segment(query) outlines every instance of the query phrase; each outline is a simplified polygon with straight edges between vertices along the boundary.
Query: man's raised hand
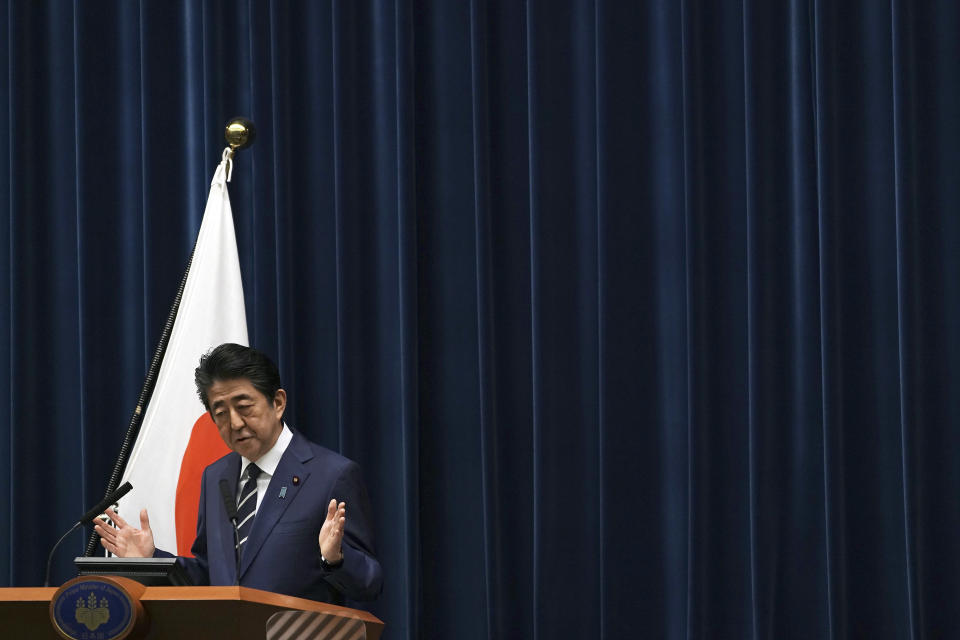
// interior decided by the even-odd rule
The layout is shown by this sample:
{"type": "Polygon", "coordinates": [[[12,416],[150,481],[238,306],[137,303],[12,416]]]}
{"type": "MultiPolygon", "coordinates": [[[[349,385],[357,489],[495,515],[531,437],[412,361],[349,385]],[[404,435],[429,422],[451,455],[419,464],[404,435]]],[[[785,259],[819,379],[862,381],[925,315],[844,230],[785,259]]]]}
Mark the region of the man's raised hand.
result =
{"type": "Polygon", "coordinates": [[[105,513],[118,527],[113,528],[98,520],[94,527],[96,532],[100,536],[102,546],[118,557],[152,557],[155,550],[154,541],[146,509],[140,511],[140,529],[131,526],[111,509],[107,509],[105,513]]]}
{"type": "Polygon", "coordinates": [[[332,499],[329,504],[325,521],[319,534],[319,543],[322,557],[330,564],[334,565],[339,564],[343,557],[342,552],[342,542],[345,525],[345,502],[337,503],[336,499],[332,499]]]}

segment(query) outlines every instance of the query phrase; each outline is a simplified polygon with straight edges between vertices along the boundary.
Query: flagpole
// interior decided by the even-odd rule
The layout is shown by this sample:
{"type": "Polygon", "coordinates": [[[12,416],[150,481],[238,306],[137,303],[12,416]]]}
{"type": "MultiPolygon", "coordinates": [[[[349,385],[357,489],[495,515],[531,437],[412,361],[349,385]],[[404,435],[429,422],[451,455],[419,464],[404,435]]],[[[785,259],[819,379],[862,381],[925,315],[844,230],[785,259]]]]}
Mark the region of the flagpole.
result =
{"type": "MultiPolygon", "coordinates": [[[[116,488],[126,466],[130,451],[138,435],[147,404],[152,396],[159,371],[179,309],[183,293],[190,271],[196,245],[191,253],[152,359],[133,414],[130,419],[120,451],[107,485],[105,497],[111,495],[116,488]]],[[[245,118],[237,117],[230,120],[225,127],[225,139],[229,146],[226,156],[231,165],[235,152],[250,146],[255,139],[256,131],[253,122],[245,118]]],[[[94,555],[99,537],[94,531],[90,536],[83,556],[88,557],[94,555]]],[[[138,521],[135,516],[131,522],[138,521]]]]}

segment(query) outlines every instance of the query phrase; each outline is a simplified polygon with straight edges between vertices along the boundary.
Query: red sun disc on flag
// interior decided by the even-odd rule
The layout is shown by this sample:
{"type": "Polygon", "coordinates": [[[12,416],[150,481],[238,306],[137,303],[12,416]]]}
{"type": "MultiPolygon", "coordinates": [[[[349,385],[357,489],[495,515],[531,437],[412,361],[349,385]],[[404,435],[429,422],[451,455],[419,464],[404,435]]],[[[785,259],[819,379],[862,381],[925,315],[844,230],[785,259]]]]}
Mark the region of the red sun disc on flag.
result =
{"type": "Polygon", "coordinates": [[[181,464],[176,493],[175,522],[178,555],[192,557],[191,548],[196,536],[197,517],[199,504],[201,483],[203,470],[211,463],[229,453],[229,449],[220,437],[218,430],[209,413],[205,412],[195,421],[181,464]]]}

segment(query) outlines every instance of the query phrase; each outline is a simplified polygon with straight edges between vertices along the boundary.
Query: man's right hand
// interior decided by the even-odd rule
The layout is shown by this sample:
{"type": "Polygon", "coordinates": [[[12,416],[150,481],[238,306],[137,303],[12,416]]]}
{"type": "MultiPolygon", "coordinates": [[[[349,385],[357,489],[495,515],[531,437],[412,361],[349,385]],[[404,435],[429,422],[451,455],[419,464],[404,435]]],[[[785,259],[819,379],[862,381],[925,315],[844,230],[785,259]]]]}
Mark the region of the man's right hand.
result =
{"type": "Polygon", "coordinates": [[[152,557],[155,550],[154,541],[146,509],[140,511],[140,529],[136,529],[121,518],[112,509],[107,509],[104,513],[117,525],[116,529],[101,521],[97,521],[94,528],[101,539],[101,544],[110,552],[119,557],[152,557]]]}

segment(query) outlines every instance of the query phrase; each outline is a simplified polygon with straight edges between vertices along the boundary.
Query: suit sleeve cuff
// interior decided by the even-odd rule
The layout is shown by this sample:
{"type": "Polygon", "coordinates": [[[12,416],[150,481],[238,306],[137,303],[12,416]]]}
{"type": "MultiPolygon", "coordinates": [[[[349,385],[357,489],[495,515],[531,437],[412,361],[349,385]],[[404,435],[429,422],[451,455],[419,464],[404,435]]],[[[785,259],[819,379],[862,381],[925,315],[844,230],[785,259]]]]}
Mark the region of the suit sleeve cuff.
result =
{"type": "Polygon", "coordinates": [[[325,559],[321,552],[320,559],[321,567],[325,572],[330,573],[335,572],[343,566],[345,559],[345,557],[341,551],[341,557],[340,561],[334,564],[329,562],[325,559]]]}

